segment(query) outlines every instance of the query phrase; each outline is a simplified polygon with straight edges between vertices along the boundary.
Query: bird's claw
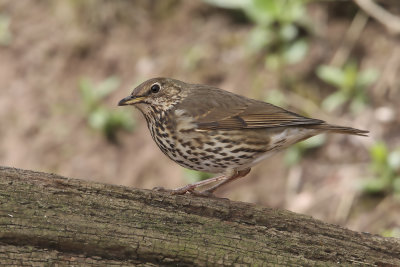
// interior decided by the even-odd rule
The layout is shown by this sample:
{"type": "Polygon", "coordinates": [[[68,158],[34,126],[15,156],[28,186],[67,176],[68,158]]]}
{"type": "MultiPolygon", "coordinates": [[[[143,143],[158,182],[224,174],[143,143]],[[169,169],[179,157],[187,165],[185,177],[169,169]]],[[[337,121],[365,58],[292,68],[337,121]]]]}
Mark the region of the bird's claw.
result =
{"type": "Polygon", "coordinates": [[[182,195],[189,191],[190,190],[183,189],[185,188],[171,189],[166,189],[163,187],[154,187],[152,190],[159,192],[166,192],[171,194],[172,195],[182,195]]]}
{"type": "Polygon", "coordinates": [[[212,193],[214,192],[206,190],[202,191],[196,191],[194,187],[190,187],[186,186],[185,187],[174,189],[166,189],[162,187],[154,187],[153,189],[154,191],[163,192],[167,192],[171,194],[172,195],[179,195],[190,194],[196,196],[203,197],[218,198],[212,193]]]}
{"type": "Polygon", "coordinates": [[[167,192],[171,190],[166,189],[163,187],[154,187],[152,190],[160,192],[167,192]]]}

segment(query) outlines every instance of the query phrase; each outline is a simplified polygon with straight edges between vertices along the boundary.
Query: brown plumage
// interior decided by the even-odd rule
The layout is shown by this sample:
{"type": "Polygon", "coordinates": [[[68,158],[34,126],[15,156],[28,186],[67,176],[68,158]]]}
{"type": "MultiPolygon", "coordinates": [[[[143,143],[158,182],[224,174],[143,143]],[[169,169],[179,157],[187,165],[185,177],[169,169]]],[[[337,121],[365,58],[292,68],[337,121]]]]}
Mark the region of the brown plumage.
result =
{"type": "Polygon", "coordinates": [[[321,120],[308,118],[265,102],[247,98],[221,89],[205,85],[188,84],[177,80],[166,78],[154,78],[143,83],[134,89],[131,95],[121,100],[118,105],[134,105],[144,114],[152,137],[163,152],[174,161],[187,168],[214,173],[224,173],[221,176],[173,190],[174,193],[180,194],[191,192],[204,195],[210,194],[223,184],[246,175],[255,164],[277,152],[295,143],[321,133],[328,132],[366,136],[368,131],[347,127],[331,125],[321,120]],[[222,182],[200,193],[193,190],[198,187],[216,181],[222,182]]]}

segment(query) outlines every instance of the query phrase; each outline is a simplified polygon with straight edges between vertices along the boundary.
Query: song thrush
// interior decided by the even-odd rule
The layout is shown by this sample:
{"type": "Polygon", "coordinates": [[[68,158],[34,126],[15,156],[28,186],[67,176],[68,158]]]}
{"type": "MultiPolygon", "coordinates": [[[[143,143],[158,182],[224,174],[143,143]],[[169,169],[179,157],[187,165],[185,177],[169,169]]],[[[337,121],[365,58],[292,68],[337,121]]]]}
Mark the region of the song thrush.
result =
{"type": "Polygon", "coordinates": [[[347,127],[332,125],[320,120],[305,117],[265,102],[247,98],[212,86],[186,83],[178,80],[167,78],[154,78],[144,82],[134,89],[130,95],[119,102],[118,106],[133,105],[143,113],[152,137],[162,152],[171,159],[185,168],[212,173],[219,173],[223,175],[172,190],[173,194],[183,194],[187,192],[203,195],[209,195],[222,185],[248,174],[253,166],[272,155],[293,144],[318,134],[327,132],[366,136],[368,131],[347,127]],[[220,182],[203,192],[195,192],[196,188],[216,181],[220,182]]]}

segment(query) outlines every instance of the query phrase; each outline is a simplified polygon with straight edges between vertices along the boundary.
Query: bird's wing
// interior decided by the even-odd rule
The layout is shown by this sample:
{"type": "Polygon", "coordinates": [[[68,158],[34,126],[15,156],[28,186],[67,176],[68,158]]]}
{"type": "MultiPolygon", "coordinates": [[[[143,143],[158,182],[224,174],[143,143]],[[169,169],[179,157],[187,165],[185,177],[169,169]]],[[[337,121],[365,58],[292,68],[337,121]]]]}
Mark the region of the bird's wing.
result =
{"type": "Polygon", "coordinates": [[[283,109],[268,103],[246,98],[217,88],[203,87],[199,86],[191,92],[190,97],[185,99],[178,108],[186,110],[189,114],[193,118],[199,129],[208,130],[222,129],[226,130],[264,128],[304,125],[316,125],[324,122],[316,119],[307,118],[292,112],[283,109]]]}

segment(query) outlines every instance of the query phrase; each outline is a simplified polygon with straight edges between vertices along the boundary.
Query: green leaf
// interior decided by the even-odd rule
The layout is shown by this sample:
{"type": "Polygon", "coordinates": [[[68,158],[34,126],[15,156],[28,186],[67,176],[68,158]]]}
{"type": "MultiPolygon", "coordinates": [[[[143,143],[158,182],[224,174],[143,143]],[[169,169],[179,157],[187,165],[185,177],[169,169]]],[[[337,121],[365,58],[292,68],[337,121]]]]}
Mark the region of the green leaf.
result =
{"type": "Polygon", "coordinates": [[[276,14],[279,10],[279,3],[275,0],[267,0],[269,1],[261,0],[253,0],[253,6],[261,12],[263,12],[270,15],[276,14]]]}
{"type": "Polygon", "coordinates": [[[221,8],[234,9],[245,8],[251,5],[252,5],[252,0],[202,0],[205,2],[211,5],[217,6],[221,8]]]}
{"type": "Polygon", "coordinates": [[[400,194],[400,176],[397,176],[393,181],[393,191],[398,194],[400,194]]]}
{"type": "Polygon", "coordinates": [[[113,110],[108,108],[102,104],[103,99],[119,86],[119,80],[115,77],[111,77],[106,79],[95,87],[91,80],[85,78],[79,79],[79,87],[84,106],[87,113],[87,120],[90,127],[101,132],[111,141],[116,141],[115,139],[117,131],[122,130],[131,131],[134,126],[134,121],[127,110],[113,110]]]}
{"type": "Polygon", "coordinates": [[[275,1],[279,3],[279,13],[276,14],[276,17],[279,21],[293,24],[292,23],[304,20],[307,18],[305,5],[307,1],[301,0],[277,0],[275,1]]]}
{"type": "Polygon", "coordinates": [[[351,96],[356,87],[356,84],[358,76],[358,67],[356,63],[354,62],[349,62],[349,63],[345,65],[343,69],[344,77],[341,89],[345,91],[349,96],[351,96]]]}
{"type": "Polygon", "coordinates": [[[298,40],[291,45],[285,50],[284,55],[284,59],[286,63],[290,64],[294,64],[300,62],[306,56],[308,49],[308,44],[309,43],[304,40],[298,40]]]}
{"type": "Polygon", "coordinates": [[[283,26],[282,26],[279,32],[280,38],[286,41],[291,41],[295,39],[298,35],[298,28],[293,24],[287,24],[283,26]]]}
{"type": "Polygon", "coordinates": [[[321,65],[321,66],[317,68],[317,72],[316,72],[318,77],[325,82],[338,88],[339,89],[343,86],[344,82],[344,75],[343,71],[339,68],[331,66],[325,65],[321,65]]]}
{"type": "Polygon", "coordinates": [[[359,95],[355,97],[354,97],[350,105],[350,108],[352,112],[356,114],[360,112],[366,108],[366,99],[365,95],[359,95]]]}
{"type": "Polygon", "coordinates": [[[369,179],[364,182],[362,187],[364,192],[370,194],[374,194],[383,193],[389,189],[391,184],[390,185],[391,181],[389,177],[382,177],[378,179],[369,179]]]}
{"type": "Polygon", "coordinates": [[[363,71],[359,74],[359,75],[356,82],[356,86],[360,88],[364,88],[369,86],[375,82],[378,79],[379,75],[379,71],[375,69],[368,69],[363,71]]]}
{"type": "Polygon", "coordinates": [[[108,119],[108,114],[105,108],[97,108],[97,109],[90,113],[88,118],[89,124],[93,129],[102,130],[103,130],[105,126],[108,119]]]}
{"type": "Polygon", "coordinates": [[[101,82],[97,87],[96,93],[98,97],[98,99],[102,99],[107,96],[119,86],[119,79],[116,77],[112,76],[101,82]]]}
{"type": "Polygon", "coordinates": [[[79,87],[83,101],[83,103],[87,111],[90,111],[94,109],[95,104],[97,100],[94,94],[93,84],[89,79],[85,78],[81,78],[79,81],[79,87]]]}
{"type": "Polygon", "coordinates": [[[273,33],[271,33],[270,29],[265,27],[255,27],[250,33],[248,41],[248,45],[249,49],[253,52],[257,52],[269,45],[272,42],[273,38],[273,33]]]}
{"type": "Polygon", "coordinates": [[[244,10],[244,11],[249,18],[250,20],[254,21],[257,25],[262,26],[270,26],[273,22],[274,20],[270,11],[271,10],[266,9],[262,7],[260,8],[254,4],[247,6],[244,10]]]}
{"type": "Polygon", "coordinates": [[[375,164],[384,165],[386,165],[389,153],[386,144],[383,142],[377,142],[377,143],[373,145],[370,149],[370,154],[372,159],[375,164]]]}
{"type": "Polygon", "coordinates": [[[323,100],[322,104],[322,108],[327,111],[330,112],[331,112],[341,105],[345,103],[348,99],[348,97],[341,91],[337,91],[329,96],[323,100]]]}
{"type": "Polygon", "coordinates": [[[325,135],[317,135],[299,143],[300,145],[301,143],[303,147],[308,150],[309,149],[316,148],[323,145],[325,143],[326,139],[325,135]]]}
{"type": "Polygon", "coordinates": [[[400,170],[400,150],[396,150],[389,154],[388,159],[387,159],[389,167],[395,170],[400,170]]]}

